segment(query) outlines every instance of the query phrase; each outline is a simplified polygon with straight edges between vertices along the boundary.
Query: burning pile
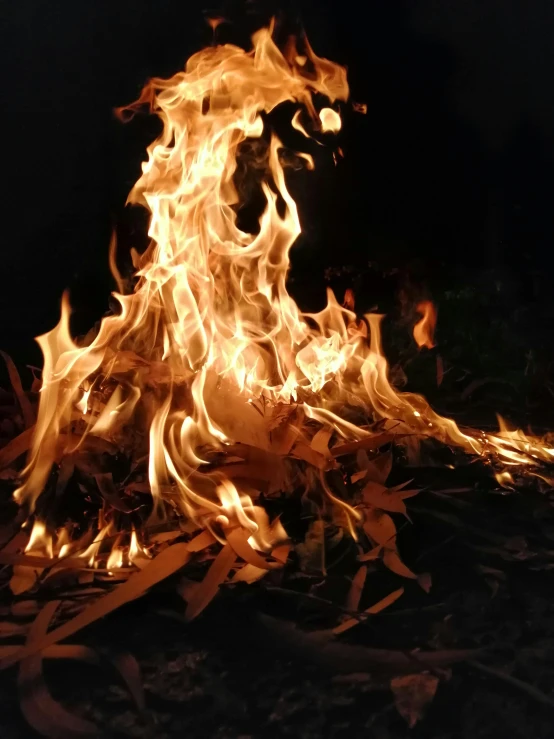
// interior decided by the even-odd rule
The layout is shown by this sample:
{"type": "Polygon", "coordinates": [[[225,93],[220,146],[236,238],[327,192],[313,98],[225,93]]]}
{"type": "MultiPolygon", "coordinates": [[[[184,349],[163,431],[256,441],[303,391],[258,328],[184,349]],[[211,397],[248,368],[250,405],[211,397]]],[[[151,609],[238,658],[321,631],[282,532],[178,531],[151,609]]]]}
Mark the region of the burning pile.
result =
{"type": "MultiPolygon", "coordinates": [[[[313,536],[328,522],[358,543],[358,561],[379,560],[400,576],[415,577],[398,556],[393,514],[406,514],[404,500],[418,491],[385,487],[393,457],[380,449],[392,442],[412,448],[421,438],[432,438],[489,460],[503,483],[510,483],[510,470],[525,465],[537,470],[554,458],[554,450],[516,431],[494,435],[460,430],[454,421],[437,415],[420,395],[398,392],[390,385],[380,341],[380,315],[356,316],[352,294],[342,306],[330,292],[326,308],[317,314],[303,314],[286,290],[289,252],[300,233],[297,207],[286,186],[283,144],[269,129],[267,115],[286,100],[299,104],[291,125],[307,137],[340,130],[339,102],[347,101],[349,92],[344,68],[316,56],[305,40],[300,50],[291,43],[282,54],[267,28],[255,34],[251,52],[229,45],[208,48],[192,56],[184,70],[168,80],[152,79],[137,102],[120,112],[127,117],[147,105],[163,122],[162,135],[148,147],[148,159],[128,200],[149,209],[151,246],[140,256],[135,252],[136,288],[127,295],[112,258],[112,268],[120,286],[119,312],[104,319],[96,334],[76,342],[69,333],[69,300],[64,296],[59,326],[38,339],[45,358],[37,419],[25,393],[17,392],[28,429],[0,451],[0,465],[20,481],[15,494],[24,527],[0,554],[3,563],[15,566],[11,589],[19,594],[42,580],[74,573],[76,584],[95,580],[124,581],[101,599],[104,605],[75,617],[48,635],[48,645],[58,641],[201,556],[211,563],[201,582],[191,581],[186,589],[187,619],[199,614],[225,580],[253,582],[286,563],[292,540],[277,516],[270,519],[268,501],[278,501],[294,491],[314,515],[313,536]],[[235,174],[243,143],[257,140],[266,171],[260,185],[266,204],[255,235],[237,226],[235,174]],[[77,522],[60,519],[74,505],[85,512],[77,522]],[[30,447],[27,463],[21,474],[11,464],[30,447]],[[324,97],[327,107],[315,106],[324,97]]],[[[419,344],[431,347],[434,318],[431,304],[422,304],[414,335],[419,344]]],[[[29,646],[4,659],[6,665],[39,649],[35,636],[29,646]]],[[[306,167],[313,168],[311,156],[301,153],[306,167]]],[[[396,590],[382,607],[401,594],[396,590]]]]}

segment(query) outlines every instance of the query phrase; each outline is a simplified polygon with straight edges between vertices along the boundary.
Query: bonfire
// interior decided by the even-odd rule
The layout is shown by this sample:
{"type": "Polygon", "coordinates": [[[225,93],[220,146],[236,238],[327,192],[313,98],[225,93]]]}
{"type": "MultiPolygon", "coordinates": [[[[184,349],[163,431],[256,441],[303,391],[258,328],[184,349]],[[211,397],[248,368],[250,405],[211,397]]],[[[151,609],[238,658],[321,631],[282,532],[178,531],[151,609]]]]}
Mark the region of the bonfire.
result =
{"type": "MultiPolygon", "coordinates": [[[[118,270],[114,241],[109,260],[120,291],[114,294],[119,307],[84,338],[74,339],[69,331],[70,303],[64,295],[59,325],[38,340],[45,360],[41,379],[26,393],[11,360],[6,357],[24,429],[0,451],[2,478],[13,482],[18,511],[3,531],[2,564],[11,566],[9,586],[15,598],[28,599],[30,593],[50,593],[34,624],[22,630],[27,643],[7,645],[1,655],[2,668],[20,662],[23,669],[67,637],[178,572],[185,620],[195,619],[226,583],[254,583],[298,564],[325,574],[326,554],[339,539],[353,547],[356,563],[347,600],[333,627],[336,636],[390,605],[403,594],[402,584],[361,612],[359,606],[369,562],[429,588],[429,575],[414,572],[399,556],[397,522],[408,515],[406,501],[419,493],[409,481],[387,486],[395,447],[416,460],[420,443],[444,444],[483,462],[501,485],[510,487],[525,470],[545,479],[554,450],[539,439],[502,427],[497,434],[463,428],[432,410],[422,396],[397,391],[390,382],[380,337],[380,314],[357,315],[353,293],[337,298],[331,291],[321,313],[303,313],[286,289],[290,254],[301,231],[297,207],[287,187],[286,167],[292,158],[271,128],[271,112],[285,102],[294,103],[293,128],[333,151],[344,105],[351,105],[345,68],[316,56],[305,38],[278,49],[269,27],[254,34],[249,52],[231,45],[209,47],[189,58],[185,69],[169,79],[151,79],[136,102],[118,111],[124,120],[146,109],[160,118],[164,130],[153,143],[128,201],[148,209],[150,246],[143,254],[133,251],[134,278],[131,292],[118,270]],[[237,226],[237,208],[242,202],[235,175],[246,144],[256,142],[256,169],[265,206],[254,234],[237,226]],[[300,541],[282,514],[291,498],[311,521],[300,541]]],[[[419,347],[433,348],[436,316],[431,302],[416,306],[420,316],[412,333],[419,347]]],[[[310,170],[315,166],[311,156],[300,151],[294,159],[310,170]]]]}

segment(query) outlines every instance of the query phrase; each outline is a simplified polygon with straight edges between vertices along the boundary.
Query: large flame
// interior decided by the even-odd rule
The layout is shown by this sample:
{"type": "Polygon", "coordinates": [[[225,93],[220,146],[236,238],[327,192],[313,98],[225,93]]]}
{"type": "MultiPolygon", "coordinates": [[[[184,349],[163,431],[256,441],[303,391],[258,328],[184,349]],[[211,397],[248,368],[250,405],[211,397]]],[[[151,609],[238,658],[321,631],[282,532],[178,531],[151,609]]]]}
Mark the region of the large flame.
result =
{"type": "MultiPolygon", "coordinates": [[[[196,521],[243,525],[260,550],[283,536],[260,531],[261,509],[223,473],[206,467],[208,451],[256,438],[257,447],[270,448],[266,425],[253,406],[261,400],[270,406],[294,402],[348,442],[369,433],[338,416],[337,407],[356,406],[371,418],[389,419],[406,431],[435,437],[480,454],[493,443],[508,459],[521,458],[526,440],[464,434],[453,421],[436,415],[421,396],[397,393],[387,379],[387,364],[380,345],[380,316],[355,317],[352,295],[343,308],[330,292],[327,307],[319,314],[304,315],[286,290],[289,252],[301,230],[297,210],[286,184],[280,139],[268,129],[267,114],[286,100],[299,104],[291,125],[309,137],[309,131],[338,131],[341,123],[337,101],[346,101],[349,92],[344,68],[316,56],[306,42],[301,52],[290,46],[285,57],[276,46],[268,28],[255,33],[251,52],[229,45],[208,48],[191,57],[184,70],[168,80],[154,79],[145,87],[139,101],[122,112],[131,114],[146,103],[164,124],[160,137],[148,148],[148,159],[129,199],[149,209],[151,246],[137,261],[137,285],[132,295],[115,294],[121,311],[104,319],[95,338],[86,346],[78,345],[69,334],[69,302],[64,296],[60,324],[38,340],[44,355],[44,372],[37,425],[27,466],[15,498],[32,510],[55,462],[92,435],[119,444],[124,429],[132,426],[148,434],[149,480],[155,504],[169,488],[177,493],[176,500],[182,514],[196,521]],[[265,173],[261,185],[266,204],[255,235],[238,228],[235,207],[240,200],[234,178],[242,144],[249,138],[265,144],[265,173]],[[313,95],[326,98],[328,106],[316,111],[313,95]],[[301,123],[300,109],[309,114],[301,123]]],[[[121,566],[122,554],[112,556],[110,567],[121,566]]],[[[432,344],[432,332],[426,332],[419,343],[432,344]]],[[[137,555],[136,535],[129,557],[137,555]]],[[[310,156],[303,154],[308,167],[314,166],[310,156]]]]}

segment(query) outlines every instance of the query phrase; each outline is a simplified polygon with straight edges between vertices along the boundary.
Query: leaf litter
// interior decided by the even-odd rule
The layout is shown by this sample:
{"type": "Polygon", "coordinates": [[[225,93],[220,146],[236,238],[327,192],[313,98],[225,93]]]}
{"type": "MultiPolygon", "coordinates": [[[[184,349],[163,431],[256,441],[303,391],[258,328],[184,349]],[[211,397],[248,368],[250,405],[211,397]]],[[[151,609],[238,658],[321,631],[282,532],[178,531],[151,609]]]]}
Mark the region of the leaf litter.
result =
{"type": "MultiPolygon", "coordinates": [[[[398,710],[411,726],[420,719],[427,704],[433,699],[437,678],[425,672],[481,656],[482,648],[403,651],[351,646],[339,639],[358,632],[374,617],[390,609],[405,592],[405,586],[391,588],[379,598],[372,597],[372,581],[376,574],[416,581],[425,593],[431,592],[431,573],[414,571],[403,561],[399,548],[400,520],[411,521],[408,507],[426,485],[408,488],[411,480],[388,485],[388,478],[395,472],[393,446],[401,449],[405,437],[369,427],[360,441],[344,443],[334,438],[333,429],[306,419],[299,407],[292,405],[275,406],[266,418],[271,440],[270,450],[240,443],[213,457],[210,464],[249,485],[256,502],[287,519],[287,501],[295,501],[307,523],[304,534],[290,531],[286,542],[266,553],[250,545],[250,533],[240,526],[228,528],[224,533],[185,526],[173,507],[172,490],[165,491],[166,519],[151,524],[142,497],[150,492],[140,464],[133,463],[130,475],[122,481],[110,469],[121,450],[99,438],[84,436],[77,452],[61,453],[52,492],[60,510],[67,490],[76,483],[104,522],[120,519],[120,527],[105,537],[105,542],[124,541],[138,525],[149,552],[127,566],[91,566],[74,551],[66,558],[25,552],[29,534],[12,536],[0,551],[13,599],[12,620],[4,622],[0,639],[26,638],[24,644],[0,645],[0,670],[19,663],[20,702],[27,722],[45,736],[94,736],[98,727],[65,711],[50,695],[42,674],[43,659],[79,659],[98,665],[98,655],[89,647],[59,643],[179,573],[190,573],[187,588],[176,587],[185,602],[181,616],[188,622],[198,617],[222,589],[245,583],[279,582],[284,577],[309,584],[310,603],[320,603],[320,617],[330,626],[319,633],[262,617],[265,628],[280,645],[337,674],[383,671],[400,675],[390,680],[398,710]],[[350,563],[351,575],[342,606],[338,597],[327,600],[316,595],[339,563],[350,563]],[[303,479],[327,478],[319,499],[301,494],[303,479]],[[345,499],[360,515],[354,527],[333,503],[335,497],[345,499]],[[336,606],[333,617],[324,606],[336,606]],[[55,614],[56,624],[48,628],[55,614]]],[[[0,450],[0,469],[17,478],[21,458],[31,443],[35,412],[31,395],[26,394],[6,359],[25,428],[0,450]]],[[[112,659],[141,712],[145,708],[139,665],[131,655],[115,655],[112,659]]],[[[452,512],[436,510],[434,516],[459,528],[463,525],[452,512]]],[[[513,536],[499,552],[504,559],[518,559],[513,536]]],[[[83,551],[96,543],[83,537],[83,551]]],[[[449,499],[450,490],[446,487],[441,499],[449,499]]],[[[301,600],[302,591],[290,590],[301,600]]],[[[459,488],[470,493],[472,486],[459,488]]]]}

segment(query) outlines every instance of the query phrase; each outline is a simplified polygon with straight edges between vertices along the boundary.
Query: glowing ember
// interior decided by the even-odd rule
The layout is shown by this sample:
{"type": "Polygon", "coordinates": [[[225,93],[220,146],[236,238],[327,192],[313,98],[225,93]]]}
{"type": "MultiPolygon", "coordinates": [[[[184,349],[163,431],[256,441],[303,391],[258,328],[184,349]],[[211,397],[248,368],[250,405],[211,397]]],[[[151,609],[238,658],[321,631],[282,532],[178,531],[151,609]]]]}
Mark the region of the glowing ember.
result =
{"type": "MultiPolygon", "coordinates": [[[[38,418],[28,462],[15,498],[32,512],[54,465],[92,438],[124,449],[131,428],[142,437],[153,504],[151,524],[164,514],[164,502],[223,542],[241,528],[246,538],[237,545],[251,568],[245,579],[259,577],[258,552],[275,553],[287,538],[279,521],[270,525],[264,510],[253,502],[260,491],[240,470],[240,463],[213,465],[214,456],[225,450],[232,457],[232,445],[265,451],[263,461],[248,452],[271,493],[291,472],[286,456],[310,462],[320,472],[319,479],[304,477],[303,484],[323,489],[353,535],[362,515],[330,488],[324,472],[333,468],[338,447],[367,438],[371,431],[337,415],[337,409],[355,408],[361,418],[384,421],[383,428],[397,434],[430,436],[477,454],[493,452],[509,463],[534,464],[534,456],[552,459],[553,451],[515,431],[488,436],[460,430],[453,420],[438,416],[421,396],[397,392],[390,384],[380,340],[380,315],[356,316],[350,291],[342,307],[330,292],[326,308],[317,314],[303,314],[286,290],[289,253],[301,231],[296,205],[287,188],[280,140],[269,129],[266,115],[286,100],[299,104],[291,125],[308,137],[340,130],[339,101],[347,101],[349,92],[344,68],[316,56],[307,43],[282,55],[266,28],[254,35],[252,52],[229,45],[208,48],[192,56],[184,70],[168,80],[154,79],[145,86],[139,101],[120,112],[125,117],[147,104],[163,123],[162,135],[148,147],[148,159],[128,200],[149,209],[151,245],[142,256],[135,255],[137,283],[133,294],[115,294],[121,311],[104,319],[96,336],[87,346],[78,345],[70,336],[68,296],[64,296],[59,326],[38,339],[45,360],[38,418]],[[238,228],[235,207],[240,200],[234,180],[243,141],[258,141],[267,167],[260,187],[266,202],[256,235],[238,228]],[[326,97],[328,106],[316,111],[313,95],[326,97]],[[279,418],[289,418],[286,433],[279,434],[279,418]],[[325,433],[316,441],[316,426],[325,433]]],[[[146,557],[133,530],[128,548],[112,543],[106,566],[110,571],[146,557]]],[[[413,330],[417,345],[432,347],[436,315],[431,302],[418,305],[422,317],[413,330]]],[[[75,552],[92,567],[103,549],[104,538],[118,532],[102,520],[96,536],[75,552]]],[[[36,522],[28,548],[47,550],[45,527],[36,522]]],[[[72,545],[60,538],[59,554],[72,554],[72,545]]],[[[110,489],[105,479],[97,483],[109,501],[110,489]]],[[[112,246],[109,260],[121,289],[112,246]]],[[[311,156],[300,154],[311,169],[311,156]]]]}

